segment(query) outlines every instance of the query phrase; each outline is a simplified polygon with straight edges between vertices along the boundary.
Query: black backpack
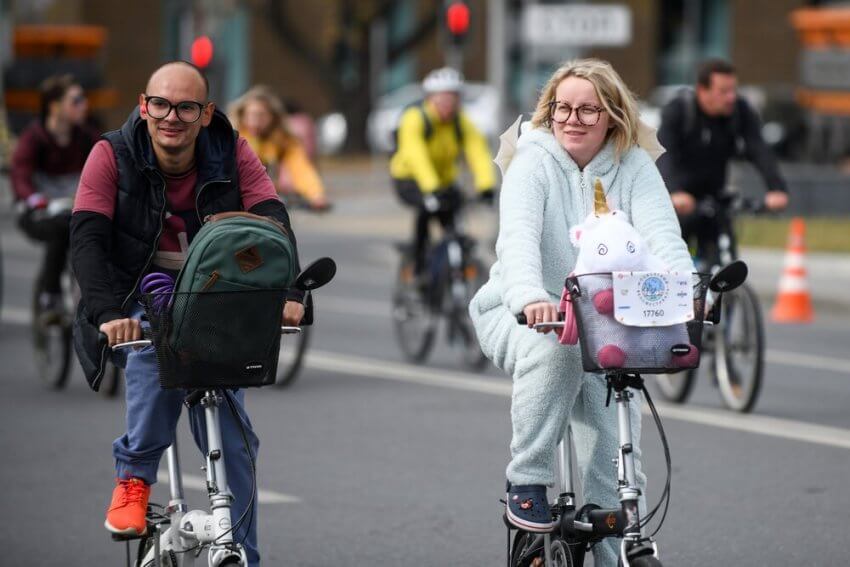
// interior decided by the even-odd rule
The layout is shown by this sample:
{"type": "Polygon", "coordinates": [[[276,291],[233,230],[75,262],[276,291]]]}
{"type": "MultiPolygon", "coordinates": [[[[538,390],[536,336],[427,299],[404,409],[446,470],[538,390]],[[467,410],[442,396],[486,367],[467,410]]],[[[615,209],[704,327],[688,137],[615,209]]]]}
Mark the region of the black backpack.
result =
{"type": "MultiPolygon", "coordinates": [[[[683,138],[687,138],[695,134],[699,126],[698,121],[698,113],[696,95],[694,89],[689,87],[685,87],[678,91],[676,98],[680,100],[684,110],[682,125],[683,138]]],[[[746,144],[741,132],[741,118],[738,106],[740,101],[736,100],[735,107],[729,121],[729,129],[734,137],[735,143],[735,154],[740,157],[746,153],[746,144]]],[[[707,144],[710,140],[710,131],[704,128],[700,133],[700,140],[702,144],[707,144]],[[705,138],[709,135],[709,141],[705,138]]]]}
{"type": "MultiPolygon", "coordinates": [[[[430,140],[434,133],[434,129],[433,124],[424,108],[424,101],[420,101],[406,106],[401,115],[402,116],[411,108],[417,108],[421,114],[424,124],[424,137],[426,142],[430,140]]],[[[463,145],[463,133],[460,122],[460,110],[454,115],[453,123],[457,140],[459,146],[463,145]]],[[[398,140],[399,125],[392,132],[392,140],[391,153],[397,153],[399,145],[398,140]]]]}

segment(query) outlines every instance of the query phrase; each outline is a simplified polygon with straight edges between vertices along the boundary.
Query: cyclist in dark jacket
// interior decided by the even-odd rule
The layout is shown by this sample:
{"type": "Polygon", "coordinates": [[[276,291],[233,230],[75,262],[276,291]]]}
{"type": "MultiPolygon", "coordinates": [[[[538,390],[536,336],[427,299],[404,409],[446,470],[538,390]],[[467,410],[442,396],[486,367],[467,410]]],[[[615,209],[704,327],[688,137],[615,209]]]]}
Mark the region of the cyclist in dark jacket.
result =
{"type": "MultiPolygon", "coordinates": [[[[93,149],[83,171],[71,223],[72,261],[83,293],[75,326],[75,347],[93,388],[99,386],[108,347],[98,341],[98,330],[107,336],[109,345],[141,338],[140,317],[143,312],[134,300],[139,282],[148,271],[179,271],[189,243],[206,215],[242,209],[279,220],[293,237],[288,215],[261,163],[243,138],[237,137],[225,116],[208,101],[208,84],[200,71],[187,62],[172,62],[154,72],[138,105],[120,131],[110,132],[93,149]]],[[[162,453],[172,443],[185,391],[160,389],[154,348],[148,347],[128,353],[126,363],[127,432],[113,442],[117,482],[105,524],[109,532],[140,535],[146,531],[145,511],[162,453]]],[[[252,466],[240,433],[239,419],[244,421],[253,456],[259,445],[243,406],[244,390],[234,393],[240,417],[221,411],[222,436],[229,484],[234,496],[232,513],[241,518],[251,498],[252,466]]],[[[256,536],[256,506],[235,532],[235,541],[244,540],[250,566],[259,565],[256,536]]],[[[298,325],[304,313],[303,294],[292,293],[285,304],[284,325],[298,325]]],[[[198,446],[205,446],[203,408],[197,406],[190,410],[190,423],[198,446]]]]}
{"type": "Polygon", "coordinates": [[[747,102],[737,94],[737,79],[734,67],[726,61],[716,59],[707,61],[701,65],[695,90],[685,89],[664,107],[658,138],[667,151],[657,162],[680,220],[684,239],[696,237],[699,242],[709,242],[714,240],[714,225],[696,213],[697,202],[706,196],[719,197],[726,187],[728,163],[734,157],[747,158],[759,170],[767,185],[765,204],[769,210],[783,210],[787,205],[788,199],[786,185],[779,171],[776,160],[761,134],[761,123],[757,115],[747,102]]]}

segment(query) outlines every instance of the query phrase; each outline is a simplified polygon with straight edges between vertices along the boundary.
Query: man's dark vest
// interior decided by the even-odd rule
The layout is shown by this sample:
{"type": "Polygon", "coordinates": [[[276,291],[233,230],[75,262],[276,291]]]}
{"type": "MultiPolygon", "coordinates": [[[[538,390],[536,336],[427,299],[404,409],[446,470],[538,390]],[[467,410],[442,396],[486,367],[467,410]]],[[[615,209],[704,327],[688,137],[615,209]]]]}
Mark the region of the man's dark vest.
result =
{"type": "MultiPolygon", "coordinates": [[[[109,271],[115,286],[115,296],[125,314],[129,312],[129,303],[156,250],[166,214],[165,179],[156,166],[156,161],[145,121],[141,119],[137,107],[121,129],[107,133],[103,136],[112,146],[118,168],[118,189],[112,225],[112,241],[108,264],[103,268],[109,271]]],[[[199,223],[208,215],[221,212],[242,210],[242,204],[236,159],[236,134],[223,114],[217,110],[209,127],[202,129],[196,143],[196,165],[198,172],[195,196],[199,223]]],[[[98,330],[81,300],[75,323],[74,343],[85,374],[92,388],[98,389],[104,372],[108,351],[106,345],[98,340],[98,330]]]]}

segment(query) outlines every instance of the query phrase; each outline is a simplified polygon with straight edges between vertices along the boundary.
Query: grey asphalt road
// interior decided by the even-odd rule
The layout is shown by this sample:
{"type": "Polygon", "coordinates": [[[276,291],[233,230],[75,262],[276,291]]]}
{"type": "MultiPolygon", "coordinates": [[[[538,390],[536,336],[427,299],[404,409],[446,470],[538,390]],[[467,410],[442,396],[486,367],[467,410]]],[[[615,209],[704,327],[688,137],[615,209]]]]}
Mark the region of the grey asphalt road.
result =
{"type": "MultiPolygon", "coordinates": [[[[332,255],[341,266],[336,281],[317,294],[318,313],[313,346],[306,370],[292,388],[248,392],[248,407],[261,441],[259,464],[261,548],[266,565],[319,566],[344,565],[484,566],[504,564],[505,533],[500,507],[510,435],[510,382],[495,369],[473,376],[460,368],[442,343],[427,366],[405,365],[394,341],[388,300],[394,271],[392,241],[406,235],[404,213],[390,205],[384,210],[351,191],[343,194],[334,213],[320,218],[297,214],[295,220],[303,259],[332,255]]],[[[807,327],[768,326],[768,364],[764,392],[754,416],[739,416],[723,409],[711,384],[703,379],[688,406],[661,408],[673,455],[672,507],[659,538],[665,565],[846,565],[846,515],[850,500],[845,486],[850,474],[850,327],[844,317],[819,312],[817,322],[807,327]]],[[[5,290],[0,325],[0,453],[0,511],[8,524],[0,533],[1,565],[122,565],[123,548],[110,541],[101,524],[113,482],[110,442],[123,431],[123,403],[90,393],[77,370],[65,391],[46,391],[34,378],[27,326],[27,301],[39,252],[16,233],[7,216],[0,218],[5,290]]],[[[645,420],[643,443],[651,502],[658,496],[664,473],[660,441],[649,418],[645,420]]],[[[180,426],[184,472],[197,479],[200,462],[184,423],[180,426]]],[[[190,504],[203,505],[202,492],[189,488],[190,504]]],[[[164,485],[155,487],[154,500],[166,500],[164,485]]]]}

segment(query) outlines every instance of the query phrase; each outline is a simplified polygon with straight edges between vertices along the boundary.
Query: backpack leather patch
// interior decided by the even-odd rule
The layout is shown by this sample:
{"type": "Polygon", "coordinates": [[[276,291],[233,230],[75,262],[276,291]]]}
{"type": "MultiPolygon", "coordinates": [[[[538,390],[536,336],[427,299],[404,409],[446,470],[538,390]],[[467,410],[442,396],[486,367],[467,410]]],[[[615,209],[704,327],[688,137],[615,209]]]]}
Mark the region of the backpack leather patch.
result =
{"type": "Polygon", "coordinates": [[[234,255],[237,263],[243,273],[248,273],[260,267],[264,262],[256,245],[239,251],[234,255]]]}

